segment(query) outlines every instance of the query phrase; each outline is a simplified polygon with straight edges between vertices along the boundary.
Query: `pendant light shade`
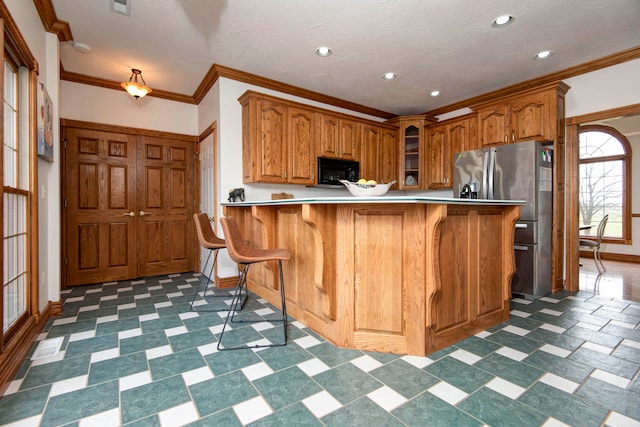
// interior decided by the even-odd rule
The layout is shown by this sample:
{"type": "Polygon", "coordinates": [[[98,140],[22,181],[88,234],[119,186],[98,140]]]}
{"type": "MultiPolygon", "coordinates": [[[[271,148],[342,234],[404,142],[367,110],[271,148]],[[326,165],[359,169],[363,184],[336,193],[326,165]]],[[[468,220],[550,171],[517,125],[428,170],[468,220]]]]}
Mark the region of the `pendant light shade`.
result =
{"type": "Polygon", "coordinates": [[[136,69],[132,69],[132,73],[130,79],[126,82],[122,82],[121,85],[130,95],[137,99],[143,97],[153,90],[147,86],[146,87],[146,83],[142,77],[140,70],[136,69]],[[142,83],[137,82],[139,78],[142,83]]]}

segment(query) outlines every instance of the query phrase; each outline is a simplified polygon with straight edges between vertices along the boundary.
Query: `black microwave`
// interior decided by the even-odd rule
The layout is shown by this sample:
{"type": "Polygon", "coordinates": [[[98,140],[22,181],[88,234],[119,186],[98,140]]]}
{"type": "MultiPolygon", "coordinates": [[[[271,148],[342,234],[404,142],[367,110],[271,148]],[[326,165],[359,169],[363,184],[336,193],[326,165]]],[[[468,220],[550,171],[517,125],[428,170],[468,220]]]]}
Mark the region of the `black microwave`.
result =
{"type": "Polygon", "coordinates": [[[339,180],[347,180],[353,182],[357,182],[360,178],[360,169],[358,161],[353,161],[337,159],[318,157],[318,185],[323,186],[332,185],[330,186],[338,185],[342,186],[339,180]]]}

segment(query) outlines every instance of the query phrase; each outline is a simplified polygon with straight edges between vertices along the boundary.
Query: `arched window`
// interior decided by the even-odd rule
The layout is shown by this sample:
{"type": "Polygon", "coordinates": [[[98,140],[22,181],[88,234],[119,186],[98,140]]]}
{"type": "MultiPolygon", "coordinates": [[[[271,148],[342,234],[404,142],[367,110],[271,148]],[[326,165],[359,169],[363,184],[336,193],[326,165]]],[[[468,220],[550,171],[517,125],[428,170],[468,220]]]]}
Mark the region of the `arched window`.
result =
{"type": "Polygon", "coordinates": [[[631,200],[631,147],[626,137],[613,128],[601,125],[585,125],[580,127],[579,137],[580,149],[580,166],[579,175],[580,225],[590,225],[591,229],[581,232],[582,236],[595,236],[597,232],[597,225],[606,213],[610,216],[603,236],[605,242],[631,244],[630,216],[631,200]]]}

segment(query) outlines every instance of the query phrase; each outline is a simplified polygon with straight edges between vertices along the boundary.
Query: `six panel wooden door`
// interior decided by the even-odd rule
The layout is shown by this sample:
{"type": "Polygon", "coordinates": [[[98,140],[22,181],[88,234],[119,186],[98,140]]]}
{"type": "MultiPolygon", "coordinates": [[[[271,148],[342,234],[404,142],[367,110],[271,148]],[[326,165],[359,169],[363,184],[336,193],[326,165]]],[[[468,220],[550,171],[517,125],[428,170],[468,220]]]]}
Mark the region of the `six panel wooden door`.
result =
{"type": "Polygon", "coordinates": [[[137,211],[136,188],[136,136],[90,130],[67,128],[66,133],[66,156],[64,213],[66,217],[66,252],[67,284],[72,285],[121,280],[137,277],[136,254],[137,241],[136,230],[137,211]]]}
{"type": "Polygon", "coordinates": [[[192,215],[196,208],[194,143],[162,138],[66,127],[64,131],[66,143],[65,156],[65,195],[64,206],[65,236],[64,253],[66,285],[74,285],[130,279],[140,277],[194,270],[196,250],[192,215]]]}
{"type": "Polygon", "coordinates": [[[192,215],[196,208],[194,144],[188,142],[152,137],[139,137],[138,150],[138,187],[139,191],[138,204],[138,236],[139,246],[138,253],[140,276],[148,276],[194,270],[194,229],[192,215]]]}

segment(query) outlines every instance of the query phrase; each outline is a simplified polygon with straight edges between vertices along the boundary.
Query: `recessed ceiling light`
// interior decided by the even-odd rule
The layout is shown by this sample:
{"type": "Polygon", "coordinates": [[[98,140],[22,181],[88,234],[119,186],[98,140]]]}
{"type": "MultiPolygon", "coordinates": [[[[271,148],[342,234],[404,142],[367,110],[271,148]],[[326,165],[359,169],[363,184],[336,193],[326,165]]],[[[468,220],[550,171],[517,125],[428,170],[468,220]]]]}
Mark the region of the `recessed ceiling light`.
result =
{"type": "Polygon", "coordinates": [[[326,57],[332,54],[332,49],[328,47],[324,46],[323,46],[316,48],[316,54],[322,57],[326,57]]]}
{"type": "Polygon", "coordinates": [[[397,74],[393,72],[388,72],[383,75],[383,79],[388,80],[392,80],[397,78],[397,74]]]}
{"type": "Polygon", "coordinates": [[[544,59],[550,56],[553,52],[550,50],[545,50],[536,54],[534,58],[537,59],[544,59]]]}
{"type": "Polygon", "coordinates": [[[440,92],[439,90],[435,90],[430,92],[430,96],[435,97],[439,96],[440,92]]]}
{"type": "Polygon", "coordinates": [[[513,16],[505,14],[505,15],[498,16],[492,23],[492,27],[496,28],[500,28],[508,25],[514,22],[515,18],[513,16]]]}

